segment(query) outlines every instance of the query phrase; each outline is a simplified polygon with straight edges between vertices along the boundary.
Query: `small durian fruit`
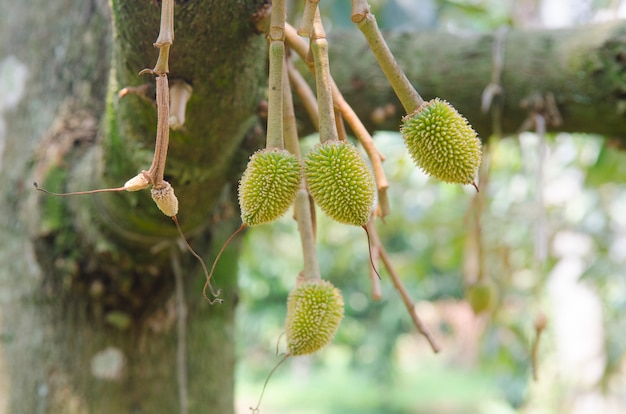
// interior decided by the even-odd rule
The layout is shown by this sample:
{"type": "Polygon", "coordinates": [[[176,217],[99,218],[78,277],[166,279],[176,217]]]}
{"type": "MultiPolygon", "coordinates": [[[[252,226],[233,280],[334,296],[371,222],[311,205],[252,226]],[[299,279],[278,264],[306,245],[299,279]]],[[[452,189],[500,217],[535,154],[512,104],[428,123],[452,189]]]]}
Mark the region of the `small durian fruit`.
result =
{"type": "Polygon", "coordinates": [[[309,152],[304,160],[304,173],[308,188],[314,200],[327,215],[338,222],[359,226],[363,226],[369,221],[375,197],[375,182],[371,171],[365,161],[361,156],[355,146],[345,141],[332,140],[317,145],[309,152]]]}
{"type": "Polygon", "coordinates": [[[457,112],[455,108],[446,101],[436,98],[422,104],[417,110],[403,118],[401,131],[408,150],[413,160],[425,173],[445,182],[475,185],[474,181],[481,161],[481,143],[476,133],[465,118],[457,112]]]}
{"type": "Polygon", "coordinates": [[[302,170],[300,162],[296,156],[285,150],[273,149],[265,149],[256,152],[251,156],[246,169],[239,184],[239,200],[242,222],[248,226],[254,226],[274,221],[284,215],[294,201],[302,179],[302,170]]]}
{"type": "Polygon", "coordinates": [[[314,353],[328,344],[332,339],[337,331],[344,314],[344,303],[340,291],[329,282],[322,280],[306,281],[298,286],[289,294],[287,306],[287,316],[285,324],[288,351],[290,356],[296,356],[314,353]]]}
{"type": "Polygon", "coordinates": [[[495,288],[491,283],[485,282],[476,282],[468,287],[466,291],[466,297],[475,315],[488,311],[492,308],[495,303],[495,299],[496,293],[495,288]]]}
{"type": "Polygon", "coordinates": [[[174,193],[174,189],[167,181],[163,181],[163,185],[156,186],[151,189],[151,195],[160,210],[167,216],[171,217],[175,216],[178,212],[178,200],[174,193]]]}

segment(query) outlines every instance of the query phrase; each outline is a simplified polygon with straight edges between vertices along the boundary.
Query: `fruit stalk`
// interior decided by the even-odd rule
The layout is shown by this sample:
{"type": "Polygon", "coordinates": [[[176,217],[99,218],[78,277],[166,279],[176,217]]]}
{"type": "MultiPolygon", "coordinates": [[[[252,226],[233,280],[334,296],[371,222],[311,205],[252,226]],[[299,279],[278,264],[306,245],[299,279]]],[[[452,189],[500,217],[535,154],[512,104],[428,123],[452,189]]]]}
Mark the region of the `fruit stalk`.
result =
{"type": "Polygon", "coordinates": [[[314,58],[316,85],[319,115],[319,127],[320,141],[324,142],[338,139],[332,95],[332,91],[328,55],[328,44],[319,13],[319,11],[316,11],[313,28],[311,44],[311,50],[314,58]]]}
{"type": "Polygon", "coordinates": [[[283,127],[283,132],[285,149],[296,156],[299,159],[301,159],[301,154],[298,136],[297,125],[293,100],[292,91],[290,85],[288,72],[290,64],[286,58],[284,62],[282,91],[283,127]]]}
{"type": "MultiPolygon", "coordinates": [[[[317,105],[317,100],[312,90],[302,75],[291,62],[287,62],[287,70],[290,83],[294,91],[298,96],[316,131],[319,131],[319,117],[317,105]]],[[[293,47],[289,42],[289,35],[293,30],[293,36],[297,36],[294,29],[287,26],[287,42],[292,49],[293,47]]]]}
{"type": "Polygon", "coordinates": [[[366,39],[378,63],[404,108],[407,114],[411,113],[425,102],[412,85],[398,64],[383,37],[378,27],[375,17],[370,11],[367,0],[352,0],[352,13],[351,20],[355,23],[366,39]]]}
{"type": "Polygon", "coordinates": [[[315,16],[318,9],[318,5],[320,0],[305,0],[303,15],[301,21],[300,25],[297,31],[298,35],[305,37],[309,37],[312,35],[315,16]]]}
{"type": "Polygon", "coordinates": [[[284,149],[283,134],[283,130],[282,97],[283,67],[285,52],[284,46],[285,32],[285,14],[286,12],[284,0],[274,0],[272,7],[270,26],[268,34],[269,46],[269,80],[268,103],[268,120],[267,129],[266,148],[270,149],[273,148],[284,149]]]}
{"type": "Polygon", "coordinates": [[[295,202],[295,215],[298,225],[302,247],[304,267],[303,274],[305,282],[322,279],[316,254],[314,230],[312,221],[310,200],[307,190],[302,187],[298,192],[295,202]]]}
{"type": "Polygon", "coordinates": [[[158,186],[163,182],[164,172],[169,142],[169,92],[168,79],[167,75],[161,75],[156,77],[157,113],[157,133],[153,161],[148,173],[153,185],[158,186]]]}

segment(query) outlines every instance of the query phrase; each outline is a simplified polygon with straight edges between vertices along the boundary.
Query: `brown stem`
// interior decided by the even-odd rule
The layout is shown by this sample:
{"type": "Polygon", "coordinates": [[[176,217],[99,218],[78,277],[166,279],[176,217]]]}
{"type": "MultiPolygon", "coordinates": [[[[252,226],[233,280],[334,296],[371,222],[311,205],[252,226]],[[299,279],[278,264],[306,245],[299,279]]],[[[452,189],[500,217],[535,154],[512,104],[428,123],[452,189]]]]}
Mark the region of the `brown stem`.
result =
{"type": "Polygon", "coordinates": [[[156,81],[157,88],[156,92],[157,98],[157,131],[154,156],[153,161],[148,173],[153,185],[157,187],[161,185],[163,181],[166,160],[169,142],[169,88],[167,74],[161,76],[157,76],[156,81]]]}
{"type": "Polygon", "coordinates": [[[309,117],[316,131],[319,131],[319,114],[317,106],[317,101],[315,95],[304,78],[291,62],[292,61],[288,61],[288,72],[290,83],[294,91],[299,97],[305,110],[309,117]]]}
{"type": "Polygon", "coordinates": [[[391,278],[395,288],[399,293],[417,329],[427,340],[432,348],[433,352],[438,353],[441,348],[428,329],[423,323],[417,314],[415,306],[406,289],[395,269],[384,247],[381,242],[377,232],[375,226],[370,226],[369,228],[373,243],[378,245],[380,256],[391,278]]]}

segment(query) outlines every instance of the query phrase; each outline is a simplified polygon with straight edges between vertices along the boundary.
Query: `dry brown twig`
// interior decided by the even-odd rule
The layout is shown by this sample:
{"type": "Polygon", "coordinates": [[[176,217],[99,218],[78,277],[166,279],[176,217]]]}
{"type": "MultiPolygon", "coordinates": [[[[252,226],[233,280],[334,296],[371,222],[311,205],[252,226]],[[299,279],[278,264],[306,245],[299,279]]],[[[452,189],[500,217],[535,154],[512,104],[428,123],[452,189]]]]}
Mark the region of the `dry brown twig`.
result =
{"type": "Polygon", "coordinates": [[[384,247],[381,242],[375,227],[372,221],[367,224],[371,240],[372,245],[375,246],[379,253],[384,265],[387,270],[396,289],[399,293],[419,333],[423,335],[427,340],[432,348],[433,352],[438,353],[441,348],[428,329],[421,320],[417,314],[414,303],[394,267],[384,247]]]}

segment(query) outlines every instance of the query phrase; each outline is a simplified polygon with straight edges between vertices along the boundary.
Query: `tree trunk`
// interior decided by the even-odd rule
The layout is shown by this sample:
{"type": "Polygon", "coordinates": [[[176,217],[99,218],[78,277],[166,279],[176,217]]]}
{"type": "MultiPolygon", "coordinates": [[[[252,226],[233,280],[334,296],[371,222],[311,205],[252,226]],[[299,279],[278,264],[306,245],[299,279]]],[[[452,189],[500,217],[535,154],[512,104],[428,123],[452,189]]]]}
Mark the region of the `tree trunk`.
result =
{"type": "MultiPolygon", "coordinates": [[[[157,114],[152,103],[135,95],[117,98],[119,88],[154,83],[152,77],[139,77],[137,71],[154,65],[158,51],[151,46],[158,33],[159,2],[113,0],[113,25],[106,0],[69,0],[64,2],[40,1],[0,3],[0,79],[0,136],[2,196],[0,200],[0,387],[0,413],[73,413],[180,412],[233,412],[234,341],[237,246],[228,248],[214,279],[222,290],[225,304],[209,306],[200,294],[205,280],[195,260],[179,248],[173,223],[159,212],[146,192],[53,198],[32,190],[33,178],[55,192],[121,185],[151,163],[157,114]],[[175,300],[176,278],[182,272],[184,300],[175,300]],[[177,324],[177,317],[184,317],[186,308],[186,324],[177,324]],[[182,349],[187,363],[177,363],[182,349]]],[[[194,86],[184,130],[172,133],[166,173],[180,200],[180,220],[195,249],[211,263],[210,247],[218,246],[238,224],[233,189],[249,155],[258,145],[256,109],[265,87],[266,50],[264,37],[255,33],[249,21],[263,0],[211,1],[179,1],[176,7],[176,39],[171,51],[170,79],[182,79],[194,86]]],[[[626,27],[621,22],[568,31],[525,33],[511,31],[506,37],[501,126],[507,132],[518,128],[529,113],[518,108],[523,98],[553,94],[563,122],[553,130],[581,131],[623,136],[624,87],[621,67],[625,53],[620,39],[626,27]]],[[[391,43],[424,97],[440,96],[453,102],[484,135],[491,131],[491,118],[479,111],[480,94],[491,78],[492,34],[466,38],[440,33],[391,37],[391,43]]],[[[397,128],[401,113],[397,108],[373,123],[374,110],[396,102],[356,31],[331,43],[333,72],[347,97],[371,128],[397,128]]]]}
{"type": "MultiPolygon", "coordinates": [[[[151,45],[158,35],[160,8],[156,2],[113,2],[113,48],[110,44],[112,26],[105,1],[81,1],[2,5],[2,38],[11,53],[4,76],[26,74],[23,93],[15,91],[20,104],[5,109],[6,133],[3,162],[2,239],[0,279],[2,288],[0,395],[9,396],[0,409],[13,413],[126,412],[205,412],[233,413],[234,357],[234,312],[236,301],[237,242],[224,254],[214,277],[223,293],[224,304],[211,306],[201,296],[204,278],[196,260],[179,249],[174,224],[157,209],[147,192],[54,198],[35,192],[30,184],[34,179],[50,190],[59,192],[124,185],[125,181],[150,165],[156,128],[156,110],[148,100],[131,95],[119,100],[116,94],[121,87],[155,82],[153,78],[136,75],[141,69],[155,65],[157,52],[151,45]],[[183,300],[174,301],[175,265],[180,260],[183,300]],[[177,323],[177,316],[188,315],[184,324],[177,323]]],[[[263,37],[255,32],[249,20],[261,2],[185,2],[176,6],[177,24],[186,29],[177,31],[170,62],[170,79],[184,79],[194,87],[185,130],[172,134],[166,174],[181,201],[179,218],[194,247],[210,264],[209,245],[222,243],[238,224],[232,187],[257,141],[242,142],[256,121],[256,108],[262,95],[266,56],[263,37]]]]}

